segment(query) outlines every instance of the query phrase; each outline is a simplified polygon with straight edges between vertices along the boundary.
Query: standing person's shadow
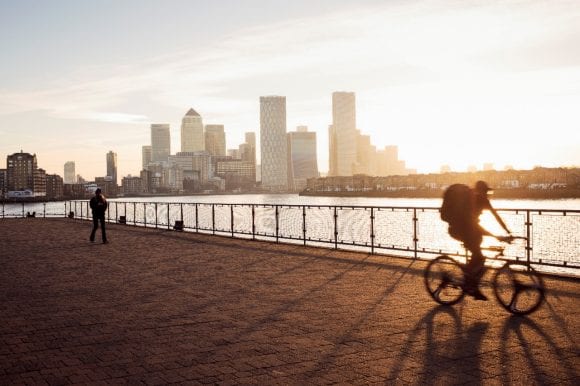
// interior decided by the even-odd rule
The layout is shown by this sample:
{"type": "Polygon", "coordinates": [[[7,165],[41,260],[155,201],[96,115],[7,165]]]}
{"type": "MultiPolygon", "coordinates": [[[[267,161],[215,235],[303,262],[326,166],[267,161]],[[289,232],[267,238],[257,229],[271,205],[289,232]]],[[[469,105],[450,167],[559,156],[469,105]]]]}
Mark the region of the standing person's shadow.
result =
{"type": "Polygon", "coordinates": [[[397,358],[397,362],[388,375],[387,383],[403,377],[407,367],[406,361],[410,358],[417,357],[424,368],[417,370],[418,378],[413,379],[414,383],[423,385],[468,383],[472,385],[482,384],[481,370],[478,356],[482,340],[489,326],[489,322],[477,322],[465,328],[455,308],[440,305],[436,307],[421,319],[414,327],[397,358]],[[417,352],[417,347],[412,346],[418,342],[424,346],[422,356],[412,354],[417,352]],[[420,336],[425,333],[424,341],[420,336]]]}

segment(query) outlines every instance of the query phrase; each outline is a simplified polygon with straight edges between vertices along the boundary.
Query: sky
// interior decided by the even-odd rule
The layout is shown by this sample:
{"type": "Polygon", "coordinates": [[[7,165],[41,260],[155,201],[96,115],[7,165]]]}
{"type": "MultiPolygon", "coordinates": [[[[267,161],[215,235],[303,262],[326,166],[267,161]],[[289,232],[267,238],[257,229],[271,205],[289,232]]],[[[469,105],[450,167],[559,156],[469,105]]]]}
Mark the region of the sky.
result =
{"type": "Polygon", "coordinates": [[[303,124],[317,133],[319,170],[328,171],[328,126],[332,120],[331,96],[334,91],[355,91],[358,129],[378,148],[397,144],[400,158],[420,173],[438,172],[443,164],[464,172],[470,164],[482,169],[484,163],[492,163],[499,171],[507,165],[520,169],[580,165],[580,7],[578,1],[342,0],[188,0],[50,0],[0,0],[0,168],[5,167],[6,155],[21,151],[37,154],[39,168],[62,175],[65,161],[76,161],[76,172],[88,180],[106,174],[106,153],[111,150],[118,154],[119,176],[138,175],[141,168],[141,146],[150,144],[150,123],[170,123],[173,153],[180,151],[180,120],[191,107],[201,114],[204,124],[224,124],[228,148],[237,148],[247,131],[255,131],[259,140],[259,96],[286,95],[288,132],[303,124]]]}

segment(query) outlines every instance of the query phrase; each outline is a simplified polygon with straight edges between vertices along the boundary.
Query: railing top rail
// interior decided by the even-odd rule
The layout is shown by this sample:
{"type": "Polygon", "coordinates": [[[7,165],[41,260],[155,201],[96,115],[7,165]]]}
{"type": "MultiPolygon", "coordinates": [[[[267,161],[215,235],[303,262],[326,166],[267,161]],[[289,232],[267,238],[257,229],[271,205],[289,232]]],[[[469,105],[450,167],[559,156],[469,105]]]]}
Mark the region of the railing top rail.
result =
{"type": "MultiPolygon", "coordinates": [[[[111,202],[131,204],[161,204],[178,205],[182,204],[187,205],[208,205],[231,206],[236,206],[240,207],[247,206],[270,207],[272,208],[276,207],[301,208],[305,207],[310,208],[339,208],[368,209],[373,208],[387,210],[413,210],[438,211],[440,207],[430,206],[391,206],[369,205],[338,205],[316,204],[280,204],[258,203],[234,203],[212,202],[180,202],[148,201],[125,201],[111,200],[111,202]]],[[[498,208],[496,210],[510,212],[553,213],[580,213],[580,209],[541,209],[519,208],[498,208]]],[[[85,202],[88,200],[69,200],[72,202],[85,202]]]]}
{"type": "MultiPolygon", "coordinates": [[[[350,205],[342,204],[338,205],[316,204],[280,204],[258,203],[235,203],[213,202],[183,202],[145,201],[127,201],[111,200],[110,202],[133,204],[161,204],[178,205],[182,204],[187,205],[205,205],[234,206],[240,207],[249,206],[265,207],[276,208],[274,207],[291,208],[295,207],[298,208],[340,208],[363,209],[368,209],[372,208],[382,210],[407,210],[436,211],[440,209],[438,206],[391,206],[369,205],[350,205]]],[[[542,213],[567,213],[580,214],[580,209],[541,209],[519,208],[496,208],[496,210],[507,212],[519,212],[542,213]]],[[[85,202],[88,200],[68,200],[71,202],[85,202]]]]}

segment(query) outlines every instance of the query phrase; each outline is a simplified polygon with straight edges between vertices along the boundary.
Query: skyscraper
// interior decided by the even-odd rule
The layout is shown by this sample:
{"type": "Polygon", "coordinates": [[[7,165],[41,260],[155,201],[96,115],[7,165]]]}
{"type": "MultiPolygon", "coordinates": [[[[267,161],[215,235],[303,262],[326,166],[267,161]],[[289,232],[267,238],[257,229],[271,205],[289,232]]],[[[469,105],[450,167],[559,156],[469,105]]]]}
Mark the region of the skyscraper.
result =
{"type": "Polygon", "coordinates": [[[201,116],[191,107],[182,119],[181,130],[181,152],[188,152],[201,151],[205,150],[205,146],[204,129],[201,116]]]}
{"type": "Polygon", "coordinates": [[[244,164],[245,165],[251,165],[252,171],[249,179],[252,184],[256,182],[256,140],[254,132],[245,132],[245,142],[239,145],[238,153],[239,157],[244,164]]]}
{"type": "Polygon", "coordinates": [[[287,190],[288,186],[287,165],[288,161],[287,156],[286,121],[286,98],[283,96],[264,96],[260,98],[260,125],[261,159],[261,175],[262,186],[276,191],[287,190]]]}
{"type": "Polygon", "coordinates": [[[407,174],[405,169],[404,162],[398,159],[398,147],[394,145],[388,145],[390,146],[385,146],[384,150],[377,151],[378,165],[378,174],[382,176],[399,175],[403,175],[407,174]]]}
{"type": "Polygon", "coordinates": [[[355,92],[334,92],[332,95],[332,112],[333,120],[332,124],[329,128],[329,161],[330,167],[329,174],[332,176],[352,176],[357,160],[357,140],[356,117],[355,92]]]}
{"type": "Polygon", "coordinates": [[[205,125],[205,150],[208,151],[211,156],[226,156],[226,141],[224,129],[223,125],[209,125],[205,125]]]}
{"type": "Polygon", "coordinates": [[[109,151],[106,156],[107,176],[111,177],[111,181],[116,185],[118,181],[117,180],[117,155],[114,151],[109,151]]]}
{"type": "Polygon", "coordinates": [[[289,178],[290,189],[300,191],[306,187],[307,179],[319,176],[317,163],[316,142],[316,132],[308,132],[306,126],[299,126],[295,132],[288,132],[289,178]]]}
{"type": "Polygon", "coordinates": [[[375,154],[377,149],[373,147],[371,143],[371,139],[369,135],[363,135],[357,132],[357,159],[356,166],[354,169],[353,174],[359,174],[372,175],[376,174],[375,168],[373,168],[373,164],[376,163],[375,154]]]}
{"type": "Polygon", "coordinates": [[[76,179],[75,162],[73,161],[69,161],[64,164],[64,183],[68,184],[72,184],[76,183],[76,179]]]}
{"type": "Polygon", "coordinates": [[[245,143],[240,145],[240,157],[243,161],[252,162],[255,166],[256,162],[256,138],[254,132],[245,132],[245,143]]]}
{"type": "Polygon", "coordinates": [[[142,170],[147,170],[149,165],[152,161],[152,146],[148,145],[144,146],[142,146],[142,170]]]}
{"type": "Polygon", "coordinates": [[[151,162],[167,162],[168,158],[170,154],[170,124],[151,124],[151,162]]]}

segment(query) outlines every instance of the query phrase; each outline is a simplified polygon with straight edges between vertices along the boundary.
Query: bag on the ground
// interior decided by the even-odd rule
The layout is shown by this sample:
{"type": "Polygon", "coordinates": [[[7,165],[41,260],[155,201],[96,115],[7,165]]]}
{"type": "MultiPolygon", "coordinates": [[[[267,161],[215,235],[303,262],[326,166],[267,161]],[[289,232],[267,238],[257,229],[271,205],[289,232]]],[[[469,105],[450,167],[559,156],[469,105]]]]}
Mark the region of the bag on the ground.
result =
{"type": "Polygon", "coordinates": [[[472,189],[468,186],[464,184],[453,184],[446,189],[443,196],[443,202],[440,209],[441,219],[451,225],[449,226],[454,226],[466,224],[469,219],[471,213],[472,199],[472,189]]]}

